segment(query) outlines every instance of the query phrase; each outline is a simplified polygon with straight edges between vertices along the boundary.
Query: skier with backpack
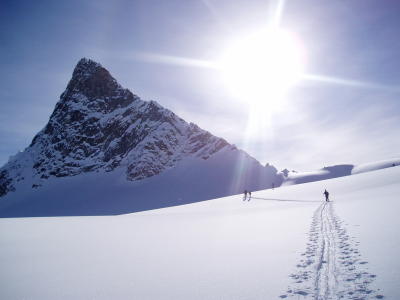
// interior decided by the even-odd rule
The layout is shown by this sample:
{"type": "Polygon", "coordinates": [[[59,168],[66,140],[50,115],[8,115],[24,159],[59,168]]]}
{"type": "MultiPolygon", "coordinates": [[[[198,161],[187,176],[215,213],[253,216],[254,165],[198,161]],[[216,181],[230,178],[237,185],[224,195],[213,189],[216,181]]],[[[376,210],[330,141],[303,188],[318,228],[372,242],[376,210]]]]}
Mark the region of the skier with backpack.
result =
{"type": "Polygon", "coordinates": [[[325,196],[326,202],[329,202],[329,192],[325,189],[324,193],[323,193],[325,196]]]}

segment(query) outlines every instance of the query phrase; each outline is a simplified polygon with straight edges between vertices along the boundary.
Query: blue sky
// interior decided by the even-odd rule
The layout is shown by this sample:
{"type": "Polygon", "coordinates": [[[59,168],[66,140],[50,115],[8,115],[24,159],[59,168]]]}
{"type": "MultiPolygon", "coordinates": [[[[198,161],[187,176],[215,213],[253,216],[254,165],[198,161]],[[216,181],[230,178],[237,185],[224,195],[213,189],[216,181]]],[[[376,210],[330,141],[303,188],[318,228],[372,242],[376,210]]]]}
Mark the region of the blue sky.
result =
{"type": "Polygon", "coordinates": [[[400,85],[400,5],[397,1],[355,0],[349,1],[285,0],[280,26],[295,33],[302,41],[306,50],[308,73],[364,83],[351,86],[332,82],[303,81],[289,91],[285,109],[272,113],[268,126],[260,126],[250,138],[244,130],[249,120],[248,105],[245,100],[234,99],[221,83],[220,74],[213,69],[162,63],[143,58],[146,53],[211,61],[216,59],[229,41],[255,31],[266,25],[276,5],[276,1],[246,0],[223,0],[73,1],[4,1],[0,2],[0,83],[0,164],[5,163],[9,156],[28,146],[33,137],[46,123],[55,105],[66,86],[76,63],[82,57],[89,57],[101,63],[125,87],[146,100],[153,99],[186,119],[242,148],[264,163],[269,162],[280,168],[309,170],[337,163],[359,163],[399,156],[400,85]]]}

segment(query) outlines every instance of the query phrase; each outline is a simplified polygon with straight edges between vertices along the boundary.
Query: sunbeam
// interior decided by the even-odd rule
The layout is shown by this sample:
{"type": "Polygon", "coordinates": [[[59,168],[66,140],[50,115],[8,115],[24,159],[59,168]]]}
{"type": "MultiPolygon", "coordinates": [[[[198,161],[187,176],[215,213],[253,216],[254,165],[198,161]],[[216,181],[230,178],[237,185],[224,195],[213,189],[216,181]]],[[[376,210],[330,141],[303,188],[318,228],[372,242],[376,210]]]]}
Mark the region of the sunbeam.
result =
{"type": "Polygon", "coordinates": [[[191,67],[202,68],[215,69],[219,69],[218,65],[214,62],[205,60],[197,59],[168,55],[152,53],[136,53],[134,56],[136,59],[150,63],[154,63],[172,65],[176,66],[191,67]]]}
{"type": "Polygon", "coordinates": [[[374,89],[378,89],[390,91],[395,91],[399,92],[400,90],[400,89],[396,87],[388,86],[383,85],[370,82],[367,82],[350,79],[334,77],[330,76],[323,75],[309,74],[303,74],[302,79],[311,81],[315,81],[330,84],[347,86],[354,87],[374,89]]]}
{"type": "Polygon", "coordinates": [[[277,0],[275,5],[273,9],[271,21],[268,27],[274,28],[278,28],[280,27],[281,19],[282,17],[285,4],[285,0],[277,0]]]}
{"type": "MultiPolygon", "coordinates": [[[[161,64],[185,67],[203,68],[221,72],[226,72],[221,62],[215,61],[184,57],[153,53],[135,53],[134,58],[138,60],[149,63],[161,64]]],[[[311,81],[328,84],[358,88],[383,90],[391,92],[400,92],[400,88],[393,86],[384,85],[371,82],[356,80],[348,78],[343,78],[325,75],[321,75],[308,73],[297,73],[298,80],[311,81]]],[[[237,88],[241,89],[245,82],[236,81],[234,85],[237,88]]],[[[248,95],[253,94],[250,91],[248,95]]],[[[268,101],[274,101],[272,98],[268,101]]]]}

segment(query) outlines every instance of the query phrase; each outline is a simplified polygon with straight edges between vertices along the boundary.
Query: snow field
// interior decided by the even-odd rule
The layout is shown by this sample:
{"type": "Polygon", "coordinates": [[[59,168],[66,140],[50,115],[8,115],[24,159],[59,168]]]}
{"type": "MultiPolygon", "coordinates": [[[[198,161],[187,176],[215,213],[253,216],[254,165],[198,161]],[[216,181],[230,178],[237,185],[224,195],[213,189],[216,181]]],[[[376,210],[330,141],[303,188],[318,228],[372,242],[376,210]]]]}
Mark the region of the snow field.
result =
{"type": "Polygon", "coordinates": [[[400,168],[390,168],[369,173],[257,192],[247,201],[240,195],[185,205],[118,216],[100,217],[65,217],[0,219],[0,261],[2,268],[0,275],[0,299],[239,299],[277,299],[281,296],[298,299],[337,299],[340,294],[345,299],[376,299],[380,296],[390,299],[400,299],[398,288],[400,280],[400,260],[396,257],[400,251],[399,225],[397,196],[400,191],[400,168]],[[333,203],[324,204],[322,192],[326,188],[330,191],[333,203]],[[360,292],[359,284],[366,288],[360,292]],[[307,271],[307,278],[300,278],[307,271]],[[362,281],[356,277],[361,273],[362,281]]]}

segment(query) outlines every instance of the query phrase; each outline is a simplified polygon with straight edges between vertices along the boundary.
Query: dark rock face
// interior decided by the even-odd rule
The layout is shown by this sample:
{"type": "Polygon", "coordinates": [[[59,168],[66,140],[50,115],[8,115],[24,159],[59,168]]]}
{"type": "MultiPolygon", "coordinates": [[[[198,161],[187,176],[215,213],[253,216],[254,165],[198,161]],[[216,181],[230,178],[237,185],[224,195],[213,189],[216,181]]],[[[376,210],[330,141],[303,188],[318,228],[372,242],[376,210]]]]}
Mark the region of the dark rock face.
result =
{"type": "Polygon", "coordinates": [[[109,112],[114,110],[119,107],[125,107],[133,102],[134,96],[128,89],[122,89],[115,79],[111,76],[109,72],[99,64],[89,59],[83,58],[78,63],[73,73],[72,78],[68,84],[66,91],[61,96],[61,100],[68,100],[72,97],[74,93],[79,93],[85,96],[89,100],[95,101],[90,106],[91,109],[104,112],[109,112]],[[101,99],[104,101],[97,101],[101,99]]]}
{"type": "Polygon", "coordinates": [[[8,177],[8,172],[5,170],[4,170],[0,172],[0,197],[6,194],[11,191],[14,191],[15,189],[12,184],[12,182],[11,178],[8,177]]]}
{"type": "Polygon", "coordinates": [[[0,197],[15,189],[15,183],[29,181],[29,185],[37,187],[50,177],[74,176],[82,173],[100,170],[108,172],[122,167],[128,180],[138,180],[159,174],[168,168],[174,167],[179,161],[188,156],[206,159],[225,147],[235,148],[224,140],[214,136],[191,123],[186,122],[154,101],[144,101],[126,89],[122,88],[106,69],[96,62],[84,58],[79,61],[75,69],[66,89],[62,94],[46,126],[33,139],[29,147],[11,159],[0,171],[0,197]]]}

